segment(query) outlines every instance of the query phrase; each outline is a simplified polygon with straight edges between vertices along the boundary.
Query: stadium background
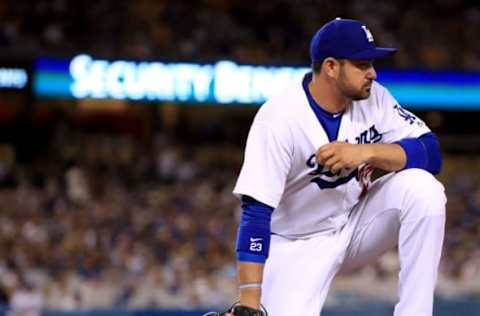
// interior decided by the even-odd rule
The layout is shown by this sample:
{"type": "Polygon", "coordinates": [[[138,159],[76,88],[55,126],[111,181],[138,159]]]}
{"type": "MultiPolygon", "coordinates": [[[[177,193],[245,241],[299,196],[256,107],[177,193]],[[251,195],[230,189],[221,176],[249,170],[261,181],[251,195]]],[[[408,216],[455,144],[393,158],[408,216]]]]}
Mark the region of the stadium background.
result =
{"type": "MultiPolygon", "coordinates": [[[[236,297],[234,244],[239,204],[230,192],[241,164],[245,137],[258,105],[230,103],[139,100],[42,95],[38,91],[39,66],[45,58],[68,60],[81,54],[108,61],[125,60],[152,62],[214,64],[223,59],[246,65],[283,66],[308,66],[308,42],[320,24],[338,16],[360,19],[369,25],[378,44],[401,48],[394,57],[377,64],[382,82],[382,69],[396,72],[417,71],[439,76],[448,89],[453,74],[467,75],[472,99],[467,106],[458,101],[463,95],[454,95],[450,104],[405,105],[424,119],[441,138],[446,163],[439,177],[446,187],[449,200],[446,239],[437,292],[436,315],[480,315],[480,91],[480,40],[480,7],[476,1],[440,0],[426,2],[402,1],[266,1],[214,0],[192,1],[85,1],[61,0],[48,1],[4,0],[0,4],[0,71],[0,107],[0,314],[31,316],[40,314],[73,316],[79,314],[125,315],[129,314],[196,315],[211,307],[218,309],[229,305],[236,297]],[[4,74],[12,70],[20,71],[20,84],[4,74]]],[[[325,315],[390,315],[395,296],[398,259],[393,250],[375,264],[336,279],[328,299],[325,315]]],[[[57,87],[54,82],[46,81],[45,87],[57,87]]]]}

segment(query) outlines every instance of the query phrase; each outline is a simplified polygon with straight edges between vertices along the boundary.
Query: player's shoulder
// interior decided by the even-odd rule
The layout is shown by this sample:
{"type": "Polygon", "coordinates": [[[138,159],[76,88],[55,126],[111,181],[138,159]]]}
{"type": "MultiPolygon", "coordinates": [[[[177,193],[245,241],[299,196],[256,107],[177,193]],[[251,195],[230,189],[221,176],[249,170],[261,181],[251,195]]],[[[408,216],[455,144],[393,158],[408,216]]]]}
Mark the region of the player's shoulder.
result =
{"type": "Polygon", "coordinates": [[[299,84],[293,84],[272,97],[263,104],[258,111],[255,118],[256,121],[261,121],[268,124],[284,124],[295,119],[299,112],[298,109],[303,106],[305,102],[307,102],[302,86],[299,84]]]}
{"type": "Polygon", "coordinates": [[[370,97],[364,100],[357,101],[356,108],[362,110],[362,112],[382,111],[392,106],[397,102],[390,93],[387,88],[378,82],[377,81],[373,81],[371,89],[370,97]]]}
{"type": "Polygon", "coordinates": [[[373,81],[372,86],[371,92],[371,96],[379,100],[383,100],[385,97],[390,95],[390,93],[387,88],[377,81],[373,81]]]}

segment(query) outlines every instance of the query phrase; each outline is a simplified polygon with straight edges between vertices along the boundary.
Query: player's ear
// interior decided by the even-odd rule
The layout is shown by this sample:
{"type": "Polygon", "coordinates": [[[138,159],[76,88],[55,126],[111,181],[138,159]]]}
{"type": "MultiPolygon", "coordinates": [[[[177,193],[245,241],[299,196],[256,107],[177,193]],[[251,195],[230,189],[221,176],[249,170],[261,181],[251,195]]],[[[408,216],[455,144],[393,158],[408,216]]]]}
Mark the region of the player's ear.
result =
{"type": "Polygon", "coordinates": [[[339,61],[336,59],[331,57],[327,57],[323,62],[322,67],[323,70],[327,75],[329,77],[337,78],[339,73],[340,65],[339,61]]]}

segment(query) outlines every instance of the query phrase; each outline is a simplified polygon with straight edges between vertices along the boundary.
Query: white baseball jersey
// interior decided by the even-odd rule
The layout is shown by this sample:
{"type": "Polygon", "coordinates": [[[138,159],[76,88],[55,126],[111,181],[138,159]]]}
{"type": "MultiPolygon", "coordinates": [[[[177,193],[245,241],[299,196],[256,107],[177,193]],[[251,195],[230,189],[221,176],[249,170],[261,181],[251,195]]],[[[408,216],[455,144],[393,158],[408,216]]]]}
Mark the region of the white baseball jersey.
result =
{"type": "MultiPolygon", "coordinates": [[[[350,209],[358,202],[360,194],[364,188],[363,172],[358,170],[342,170],[337,176],[315,162],[315,154],[319,147],[329,143],[327,135],[310,106],[301,82],[299,83],[269,100],[259,109],[249,132],[242,169],[233,192],[238,195],[248,195],[263,203],[275,208],[272,215],[271,232],[291,238],[302,238],[338,229],[346,223],[350,209]]],[[[380,83],[374,82],[368,99],[354,102],[343,114],[338,133],[337,140],[356,144],[373,143],[391,143],[407,137],[417,137],[430,131],[426,124],[409,112],[400,107],[391,94],[380,83]]]]}

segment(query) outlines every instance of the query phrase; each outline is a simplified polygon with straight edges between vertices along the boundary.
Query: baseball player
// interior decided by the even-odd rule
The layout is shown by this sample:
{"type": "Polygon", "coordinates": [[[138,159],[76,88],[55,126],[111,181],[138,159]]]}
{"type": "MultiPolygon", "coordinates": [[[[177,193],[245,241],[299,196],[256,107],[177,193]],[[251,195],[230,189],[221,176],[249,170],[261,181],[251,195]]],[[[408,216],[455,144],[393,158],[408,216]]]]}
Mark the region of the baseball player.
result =
{"type": "Polygon", "coordinates": [[[398,292],[399,300],[394,309],[394,316],[432,316],[433,297],[444,234],[446,199],[443,186],[432,176],[441,170],[441,158],[438,139],[420,119],[400,106],[391,94],[376,81],[376,73],[372,64],[373,60],[395,53],[396,49],[376,47],[373,36],[367,27],[359,21],[339,18],[326,23],[312,38],[310,48],[312,70],[302,81],[266,102],[257,113],[249,132],[243,165],[234,190],[241,199],[242,212],[237,241],[239,304],[220,315],[264,315],[261,305],[273,316],[316,316],[320,314],[332,280],[339,271],[347,271],[371,262],[393,247],[398,246],[401,270],[399,275],[398,292]],[[387,171],[387,175],[371,182],[370,175],[375,168],[387,171]]]}

